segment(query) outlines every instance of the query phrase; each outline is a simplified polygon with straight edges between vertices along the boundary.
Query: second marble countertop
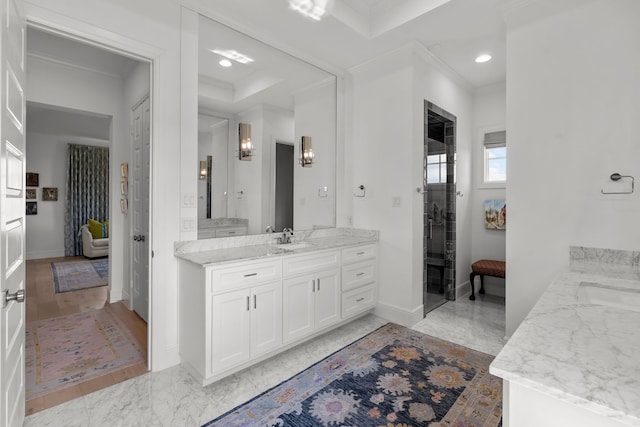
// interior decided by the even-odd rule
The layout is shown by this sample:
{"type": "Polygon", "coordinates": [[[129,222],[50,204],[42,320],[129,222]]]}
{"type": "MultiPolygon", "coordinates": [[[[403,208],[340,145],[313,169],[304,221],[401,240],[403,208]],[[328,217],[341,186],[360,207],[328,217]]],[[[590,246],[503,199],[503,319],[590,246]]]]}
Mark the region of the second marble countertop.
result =
{"type": "Polygon", "coordinates": [[[580,273],[564,273],[553,281],[532,310],[490,366],[491,373],[504,379],[530,388],[629,425],[640,425],[640,312],[581,302],[577,298],[578,288],[581,282],[592,282],[624,288],[640,289],[640,281],[613,278],[580,273]]]}

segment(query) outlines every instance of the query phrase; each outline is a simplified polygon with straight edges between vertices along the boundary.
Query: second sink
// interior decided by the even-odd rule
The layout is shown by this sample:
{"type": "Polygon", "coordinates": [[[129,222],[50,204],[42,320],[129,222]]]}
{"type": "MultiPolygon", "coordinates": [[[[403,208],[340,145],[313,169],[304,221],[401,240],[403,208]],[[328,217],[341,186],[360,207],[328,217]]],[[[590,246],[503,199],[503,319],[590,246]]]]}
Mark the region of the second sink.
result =
{"type": "Polygon", "coordinates": [[[596,304],[613,307],[626,310],[640,312],[640,289],[627,288],[605,285],[599,283],[582,281],[579,285],[576,296],[578,301],[592,304],[596,304]]]}

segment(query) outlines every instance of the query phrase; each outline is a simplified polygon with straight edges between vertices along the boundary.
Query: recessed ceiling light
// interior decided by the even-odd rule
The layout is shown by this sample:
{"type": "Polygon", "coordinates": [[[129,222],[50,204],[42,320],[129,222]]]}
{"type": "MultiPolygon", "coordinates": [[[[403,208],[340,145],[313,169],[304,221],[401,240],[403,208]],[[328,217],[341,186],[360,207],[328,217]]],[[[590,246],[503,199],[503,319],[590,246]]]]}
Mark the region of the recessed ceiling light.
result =
{"type": "Polygon", "coordinates": [[[209,51],[222,56],[226,58],[243,64],[247,64],[254,61],[253,59],[244,54],[238,52],[234,50],[228,50],[214,49],[209,51]]]}
{"type": "Polygon", "coordinates": [[[476,63],[484,63],[490,61],[492,58],[492,56],[488,54],[482,54],[478,56],[477,56],[475,60],[476,63]]]}
{"type": "Polygon", "coordinates": [[[320,21],[327,12],[328,0],[289,0],[290,8],[300,13],[304,16],[317,21],[320,21]]]}
{"type": "Polygon", "coordinates": [[[219,61],[219,65],[223,67],[230,67],[232,66],[232,62],[230,60],[226,59],[223,59],[219,61]]]}

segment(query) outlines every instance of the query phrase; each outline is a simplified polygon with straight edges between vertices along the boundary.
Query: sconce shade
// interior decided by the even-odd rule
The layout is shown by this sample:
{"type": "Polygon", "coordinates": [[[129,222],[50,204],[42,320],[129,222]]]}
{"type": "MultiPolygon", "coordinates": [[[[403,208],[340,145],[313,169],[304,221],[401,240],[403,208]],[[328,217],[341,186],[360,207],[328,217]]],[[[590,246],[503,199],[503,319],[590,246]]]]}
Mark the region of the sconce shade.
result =
{"type": "Polygon", "coordinates": [[[241,123],[239,125],[239,160],[247,161],[251,161],[252,157],[253,146],[251,138],[251,124],[241,123]]]}
{"type": "Polygon", "coordinates": [[[314,155],[312,147],[312,137],[308,136],[302,136],[301,140],[300,149],[300,164],[304,167],[311,167],[314,161],[314,155]]]}
{"type": "Polygon", "coordinates": [[[199,164],[199,179],[201,180],[205,180],[207,177],[207,162],[205,161],[200,161],[199,164]]]}

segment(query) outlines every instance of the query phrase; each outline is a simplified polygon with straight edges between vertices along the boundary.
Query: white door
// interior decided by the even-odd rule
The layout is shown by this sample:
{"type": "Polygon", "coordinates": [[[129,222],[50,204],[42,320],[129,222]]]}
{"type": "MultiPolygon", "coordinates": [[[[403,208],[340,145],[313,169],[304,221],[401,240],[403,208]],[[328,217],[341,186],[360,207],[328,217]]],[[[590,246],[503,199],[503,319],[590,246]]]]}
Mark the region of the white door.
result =
{"type": "Polygon", "coordinates": [[[0,95],[2,115],[0,124],[0,308],[0,425],[10,427],[22,426],[25,414],[24,359],[25,322],[24,297],[25,268],[24,263],[25,207],[24,185],[25,181],[25,144],[24,129],[25,107],[24,93],[25,71],[24,51],[25,47],[25,23],[21,0],[6,0],[0,7],[0,36],[1,48],[0,73],[1,85],[0,95]]]}
{"type": "Polygon", "coordinates": [[[143,319],[148,323],[149,293],[149,217],[150,165],[150,103],[148,97],[132,111],[132,163],[129,169],[131,184],[129,193],[130,197],[130,203],[129,210],[131,217],[132,244],[131,249],[131,278],[132,282],[131,297],[131,307],[143,319]]]}
{"type": "Polygon", "coordinates": [[[267,352],[282,345],[282,287],[280,282],[276,282],[252,288],[251,336],[251,356],[254,357],[267,352]]]}
{"type": "Polygon", "coordinates": [[[315,275],[310,274],[294,278],[285,279],[283,282],[283,342],[287,343],[310,334],[314,329],[314,315],[315,275]]]}
{"type": "Polygon", "coordinates": [[[315,300],[315,328],[318,329],[326,327],[339,321],[341,312],[340,307],[339,271],[336,269],[317,273],[316,277],[315,300]]]}
{"type": "Polygon", "coordinates": [[[250,290],[245,289],[213,296],[211,300],[210,312],[211,320],[211,348],[210,373],[214,375],[228,368],[250,359],[250,333],[251,303],[250,290]]]}

